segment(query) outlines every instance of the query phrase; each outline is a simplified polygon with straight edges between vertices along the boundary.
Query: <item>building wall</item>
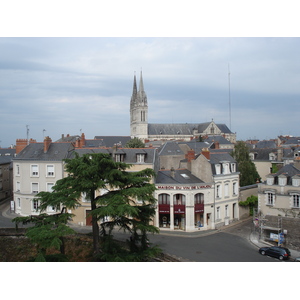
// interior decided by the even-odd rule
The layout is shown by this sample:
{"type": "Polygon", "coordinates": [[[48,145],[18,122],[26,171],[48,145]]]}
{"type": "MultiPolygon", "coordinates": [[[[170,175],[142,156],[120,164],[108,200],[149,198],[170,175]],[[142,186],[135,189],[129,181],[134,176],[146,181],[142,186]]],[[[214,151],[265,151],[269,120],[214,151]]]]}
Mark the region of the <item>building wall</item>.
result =
{"type": "Polygon", "coordinates": [[[270,174],[272,166],[272,161],[253,161],[254,165],[255,164],[257,171],[260,176],[262,181],[265,181],[268,174],[270,174]]]}
{"type": "Polygon", "coordinates": [[[11,196],[12,192],[12,180],[11,176],[10,163],[0,164],[0,200],[5,199],[10,196],[11,196]]]}
{"type": "MultiPolygon", "coordinates": [[[[32,189],[32,184],[37,182],[38,188],[36,192],[47,191],[47,183],[55,184],[57,180],[61,179],[63,175],[63,166],[62,162],[56,162],[26,161],[16,160],[13,162],[14,178],[14,186],[13,188],[14,192],[15,212],[23,216],[30,215],[35,215],[40,214],[33,207],[33,200],[36,195],[32,189]],[[54,167],[54,175],[47,175],[47,165],[54,167]],[[31,167],[33,165],[38,165],[38,175],[33,175],[31,167]]],[[[46,212],[50,214],[56,212],[49,208],[46,212]]]]}

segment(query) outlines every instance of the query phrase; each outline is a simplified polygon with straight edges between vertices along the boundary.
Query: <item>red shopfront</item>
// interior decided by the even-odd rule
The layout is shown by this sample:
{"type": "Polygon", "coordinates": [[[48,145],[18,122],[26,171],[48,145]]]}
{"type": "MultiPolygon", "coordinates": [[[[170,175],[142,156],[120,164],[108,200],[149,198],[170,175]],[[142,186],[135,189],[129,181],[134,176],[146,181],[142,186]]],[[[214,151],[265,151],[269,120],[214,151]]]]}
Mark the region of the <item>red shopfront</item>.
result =
{"type": "Polygon", "coordinates": [[[174,229],[179,229],[184,230],[185,228],[185,211],[186,209],[184,204],[182,204],[178,205],[174,204],[174,229]]]}

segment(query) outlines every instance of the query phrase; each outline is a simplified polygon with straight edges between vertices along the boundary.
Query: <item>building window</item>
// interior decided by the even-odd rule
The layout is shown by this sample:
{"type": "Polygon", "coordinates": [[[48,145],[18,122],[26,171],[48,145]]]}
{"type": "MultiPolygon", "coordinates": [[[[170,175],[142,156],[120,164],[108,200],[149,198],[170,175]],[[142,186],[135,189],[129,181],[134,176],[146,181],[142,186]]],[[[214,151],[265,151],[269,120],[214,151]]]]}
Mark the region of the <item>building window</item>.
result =
{"type": "Polygon", "coordinates": [[[229,184],[228,183],[226,184],[225,185],[224,193],[225,197],[229,197],[229,184]]]}
{"type": "Polygon", "coordinates": [[[273,185],[274,183],[274,177],[268,177],[267,180],[267,185],[273,185]]]}
{"type": "Polygon", "coordinates": [[[285,177],[279,177],[279,185],[281,186],[285,186],[287,182],[287,178],[285,177]]]}
{"type": "Polygon", "coordinates": [[[292,185],[296,187],[298,187],[300,184],[300,179],[298,178],[293,178],[292,181],[292,185]]]}
{"type": "Polygon", "coordinates": [[[216,210],[216,218],[217,220],[221,219],[220,214],[220,207],[217,207],[216,210]]]}
{"type": "Polygon", "coordinates": [[[170,204],[170,195],[166,194],[159,194],[158,199],[159,204],[170,204]]]}
{"type": "Polygon", "coordinates": [[[38,166],[39,165],[31,165],[31,176],[36,177],[39,175],[38,166]]]}
{"type": "Polygon", "coordinates": [[[19,176],[20,174],[20,165],[16,165],[16,175],[19,176]]]}
{"type": "Polygon", "coordinates": [[[137,154],[137,163],[144,163],[145,161],[145,154],[137,154]]]}
{"type": "Polygon", "coordinates": [[[300,203],[299,199],[300,199],[299,195],[293,195],[293,207],[296,208],[300,208],[300,203]]]}
{"type": "Polygon", "coordinates": [[[123,154],[116,154],[115,157],[115,161],[118,162],[124,162],[125,155],[123,154]]]}
{"type": "Polygon", "coordinates": [[[238,191],[237,186],[238,186],[236,182],[234,182],[233,185],[233,195],[237,195],[238,193],[238,191]]]}
{"type": "Polygon", "coordinates": [[[47,183],[47,192],[53,192],[53,189],[54,183],[47,183]]]}
{"type": "Polygon", "coordinates": [[[16,182],[16,191],[19,192],[20,192],[20,182],[16,182]]]}
{"type": "Polygon", "coordinates": [[[229,170],[229,165],[230,164],[226,163],[221,164],[223,165],[223,174],[229,174],[230,173],[229,170]]]}
{"type": "Polygon", "coordinates": [[[217,198],[221,198],[221,185],[217,185],[216,188],[216,196],[217,198]]]}
{"type": "Polygon", "coordinates": [[[39,206],[39,201],[34,199],[33,201],[32,199],[32,209],[33,211],[37,211],[39,206]]]}
{"type": "Polygon", "coordinates": [[[229,217],[229,213],[228,206],[227,204],[225,207],[225,217],[229,217]]]}
{"type": "Polygon", "coordinates": [[[47,177],[54,177],[54,165],[47,165],[47,177]]]}
{"type": "Polygon", "coordinates": [[[221,174],[221,168],[220,164],[216,164],[215,166],[216,170],[216,174],[218,175],[221,174]]]}
{"type": "Polygon", "coordinates": [[[270,153],[269,155],[269,159],[270,161],[274,161],[276,157],[274,153],[270,153]]]}
{"type": "Polygon", "coordinates": [[[178,194],[174,195],[174,205],[185,205],[185,195],[181,194],[178,194]]]}
{"type": "Polygon", "coordinates": [[[38,189],[38,183],[32,183],[32,192],[33,194],[37,194],[39,192],[38,189]]]}
{"type": "Polygon", "coordinates": [[[267,193],[267,205],[274,205],[275,197],[276,196],[272,193],[267,193]]]}
{"type": "Polygon", "coordinates": [[[21,208],[21,198],[17,198],[17,207],[20,208],[21,208]]]}
{"type": "Polygon", "coordinates": [[[197,204],[204,204],[204,195],[203,193],[199,193],[195,195],[194,199],[194,203],[197,204]]]}
{"type": "Polygon", "coordinates": [[[231,165],[231,172],[234,172],[232,173],[236,172],[236,165],[237,164],[233,163],[231,165]]]}

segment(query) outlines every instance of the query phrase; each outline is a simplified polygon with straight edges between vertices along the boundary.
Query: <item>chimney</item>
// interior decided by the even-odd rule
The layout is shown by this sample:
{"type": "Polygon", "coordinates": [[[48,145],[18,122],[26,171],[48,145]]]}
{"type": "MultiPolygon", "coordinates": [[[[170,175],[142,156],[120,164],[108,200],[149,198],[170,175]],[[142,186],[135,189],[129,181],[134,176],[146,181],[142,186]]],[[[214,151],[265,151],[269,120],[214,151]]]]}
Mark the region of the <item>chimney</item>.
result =
{"type": "Polygon", "coordinates": [[[170,171],[170,176],[173,178],[175,178],[175,169],[172,167],[170,171]]]}
{"type": "Polygon", "coordinates": [[[52,139],[48,136],[46,138],[45,136],[44,143],[44,153],[47,153],[48,150],[51,143],[52,143],[52,139]]]}
{"type": "Polygon", "coordinates": [[[16,154],[17,154],[23,150],[30,142],[30,144],[32,143],[36,143],[36,140],[35,140],[31,138],[29,141],[26,139],[17,139],[16,142],[16,154]]]}
{"type": "Polygon", "coordinates": [[[186,155],[185,154],[185,158],[189,161],[187,162],[192,162],[190,161],[195,159],[195,151],[193,150],[189,150],[191,151],[188,151],[186,155]]]}
{"type": "Polygon", "coordinates": [[[85,134],[83,132],[81,135],[81,139],[80,144],[81,148],[85,146],[85,140],[86,142],[85,138],[85,134]]]}
{"type": "Polygon", "coordinates": [[[16,142],[16,154],[17,154],[23,150],[27,145],[27,139],[17,139],[16,142]]]}
{"type": "Polygon", "coordinates": [[[210,152],[208,148],[203,148],[202,152],[200,153],[203,155],[209,160],[210,160],[210,152]]]}
{"type": "Polygon", "coordinates": [[[220,145],[218,141],[216,141],[214,142],[215,148],[216,149],[220,149],[220,145]]]}

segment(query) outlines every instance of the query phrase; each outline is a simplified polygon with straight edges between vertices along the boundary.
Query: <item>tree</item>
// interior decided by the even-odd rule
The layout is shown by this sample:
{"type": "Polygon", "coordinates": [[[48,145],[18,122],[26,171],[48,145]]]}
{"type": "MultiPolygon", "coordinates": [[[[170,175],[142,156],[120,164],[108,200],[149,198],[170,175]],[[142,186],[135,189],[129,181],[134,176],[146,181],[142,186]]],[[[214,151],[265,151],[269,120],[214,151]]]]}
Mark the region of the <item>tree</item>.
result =
{"type": "Polygon", "coordinates": [[[256,169],[256,168],[255,164],[251,161],[248,148],[245,142],[241,141],[239,141],[235,144],[233,152],[231,154],[232,157],[235,158],[238,164],[238,168],[240,173],[240,186],[245,186],[254,184],[261,179],[256,169]]]}
{"type": "Polygon", "coordinates": [[[74,233],[74,230],[66,225],[69,220],[71,220],[72,214],[62,212],[57,214],[51,215],[45,214],[41,214],[37,216],[21,217],[15,217],[12,221],[16,223],[17,228],[19,223],[25,224],[32,223],[35,225],[26,229],[26,236],[30,239],[32,243],[37,245],[38,254],[34,261],[66,261],[68,260],[65,254],[64,240],[64,236],[69,235],[74,233]],[[51,249],[55,249],[60,250],[60,255],[47,255],[47,249],[51,249]]]}
{"type": "Polygon", "coordinates": [[[257,208],[258,202],[258,196],[251,195],[250,197],[246,197],[248,198],[244,201],[240,201],[239,204],[241,206],[248,206],[249,208],[250,216],[253,216],[254,212],[254,208],[257,208]]]}
{"type": "Polygon", "coordinates": [[[142,141],[142,140],[136,137],[134,137],[134,138],[130,140],[126,143],[125,148],[145,148],[145,144],[142,141]]]}
{"type": "Polygon", "coordinates": [[[112,237],[112,230],[116,225],[128,232],[133,232],[137,229],[142,230],[142,239],[147,232],[158,232],[157,228],[149,224],[150,220],[155,214],[154,204],[157,200],[152,196],[156,185],[149,183],[155,174],[153,170],[148,168],[138,172],[131,172],[125,171],[131,166],[122,162],[115,162],[109,154],[101,153],[84,154],[81,158],[76,152],[74,158],[65,160],[65,170],[68,175],[56,182],[52,192],[40,192],[36,197],[40,202],[39,209],[44,212],[48,206],[61,207],[68,209],[74,209],[80,205],[80,199],[83,194],[90,200],[91,208],[93,238],[94,254],[98,255],[100,251],[99,244],[100,232],[98,221],[102,218],[107,217],[111,218],[108,222],[104,222],[101,226],[101,235],[107,237],[112,237]],[[101,189],[107,192],[98,196],[96,192],[101,189]],[[136,205],[135,199],[141,200],[140,204],[136,205]]]}

